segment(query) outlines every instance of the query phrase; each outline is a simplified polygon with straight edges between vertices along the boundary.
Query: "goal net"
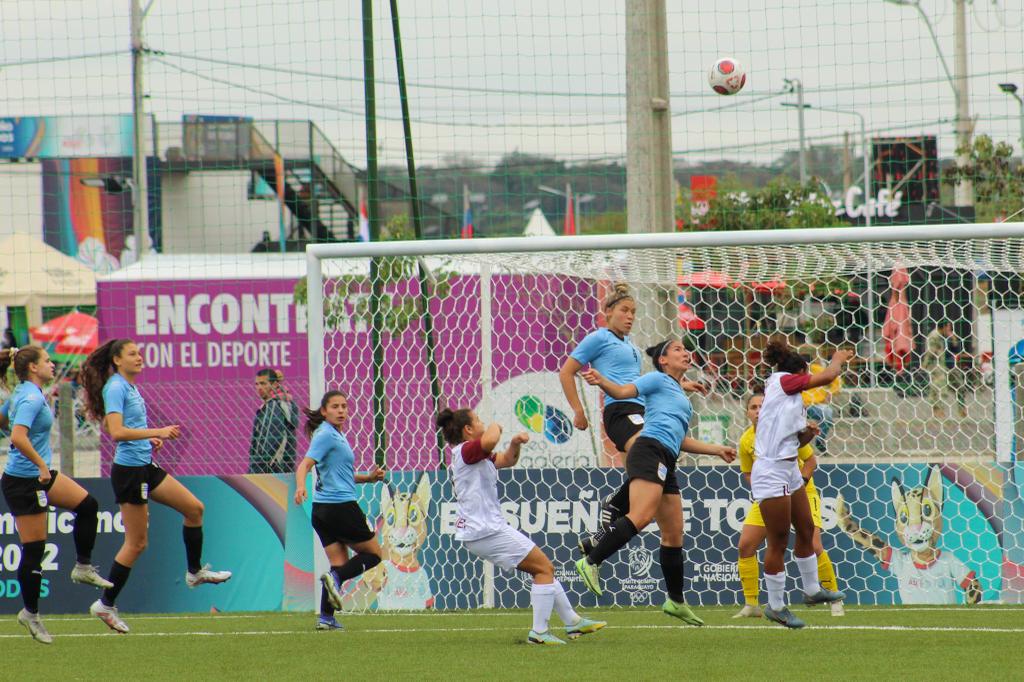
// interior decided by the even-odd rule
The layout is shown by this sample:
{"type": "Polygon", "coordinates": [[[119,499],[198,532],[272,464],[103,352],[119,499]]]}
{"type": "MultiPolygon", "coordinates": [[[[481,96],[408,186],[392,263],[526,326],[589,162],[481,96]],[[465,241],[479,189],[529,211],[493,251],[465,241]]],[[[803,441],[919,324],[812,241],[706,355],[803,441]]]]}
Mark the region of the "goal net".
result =
{"type": "MultiPolygon", "coordinates": [[[[601,302],[612,283],[627,282],[639,305],[631,339],[640,349],[669,337],[682,338],[693,354],[688,378],[706,383],[708,395],[695,397],[691,434],[704,441],[735,445],[748,425],[744,401],[768,372],[761,355],[769,337],[782,336],[814,365],[826,365],[835,348],[855,348],[857,356],[836,384],[804,396],[810,416],[820,423],[814,480],[820,492],[822,540],[850,602],[868,604],[1020,602],[1024,593],[1024,467],[1017,461],[1024,432],[1018,376],[1024,366],[1024,223],[996,225],[806,230],[310,246],[308,275],[311,403],[316,404],[323,390],[342,389],[350,396],[349,438],[364,469],[376,459],[390,470],[387,486],[361,486],[363,507],[380,532],[386,562],[347,588],[347,609],[450,608],[529,605],[529,583],[474,559],[454,538],[455,500],[433,420],[438,407],[468,407],[504,427],[504,440],[523,430],[531,436],[517,467],[499,472],[499,491],[508,523],[526,533],[553,559],[560,580],[583,605],[596,603],[572,571],[577,536],[597,529],[600,500],[623,483],[623,459],[601,430],[602,393],[576,381],[592,428],[576,430],[556,373],[578,342],[604,322],[601,302]]],[[[743,602],[736,568],[737,540],[751,500],[738,466],[684,454],[678,471],[685,514],[687,597],[702,605],[743,602]]],[[[658,533],[653,525],[602,567],[606,593],[598,604],[643,605],[660,603],[663,588],[657,560],[658,533]]]]}

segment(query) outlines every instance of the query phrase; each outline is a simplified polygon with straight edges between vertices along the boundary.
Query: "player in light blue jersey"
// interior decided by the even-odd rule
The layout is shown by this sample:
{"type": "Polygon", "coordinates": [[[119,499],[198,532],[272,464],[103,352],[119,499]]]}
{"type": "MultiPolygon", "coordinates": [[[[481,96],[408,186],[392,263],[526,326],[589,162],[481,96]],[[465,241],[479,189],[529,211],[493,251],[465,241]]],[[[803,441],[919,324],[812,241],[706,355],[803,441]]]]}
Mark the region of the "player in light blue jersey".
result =
{"type": "MultiPolygon", "coordinates": [[[[636,303],[628,287],[622,283],[617,283],[605,298],[602,307],[607,325],[588,334],[571,353],[559,372],[561,387],[574,414],[573,425],[582,431],[589,427],[589,421],[575,383],[575,375],[588,365],[611,382],[620,385],[634,384],[642,374],[642,353],[629,338],[636,314],[636,303]]],[[[605,434],[623,456],[635,442],[645,423],[645,398],[639,395],[620,399],[607,394],[602,411],[602,420],[605,434]]],[[[592,536],[581,538],[578,546],[585,556],[617,520],[631,509],[628,480],[614,493],[605,498],[602,503],[599,531],[592,536]]],[[[697,382],[684,381],[680,384],[686,391],[706,393],[706,388],[697,382]]]]}
{"type": "Polygon", "coordinates": [[[207,583],[223,583],[232,577],[229,571],[215,571],[201,561],[203,537],[204,504],[177,480],[153,462],[153,452],[162,448],[164,440],[177,439],[182,431],[177,424],[154,429],[148,426],[146,404],[135,383],[143,368],[143,360],[138,346],[131,339],[114,339],[100,346],[84,361],[80,375],[86,394],[88,411],[92,418],[99,421],[117,444],[110,475],[116,501],[120,508],[125,529],[125,540],[115,559],[108,578],[112,584],[90,608],[90,612],[116,632],[128,634],[129,628],[119,615],[114,602],[128,579],[133,566],[148,544],[149,500],[171,507],[183,516],[183,537],[186,553],[185,583],[191,588],[207,583]]]}
{"type": "Polygon", "coordinates": [[[0,383],[6,384],[7,367],[12,367],[19,383],[0,411],[0,426],[11,429],[11,443],[7,461],[0,483],[6,503],[14,516],[21,544],[21,559],[17,573],[24,605],[17,618],[37,642],[49,644],[54,640],[40,621],[39,607],[42,579],[42,564],[47,536],[48,511],[50,506],[71,510],[75,515],[73,531],[77,560],[71,575],[72,581],[102,587],[111,586],[90,562],[96,539],[99,507],[96,499],[71,478],[50,468],[52,455],[50,444],[51,427],[55,419],[42,389],[54,379],[54,366],[46,350],[38,346],[0,350],[0,383]]]}
{"type": "Polygon", "coordinates": [[[662,607],[665,613],[692,625],[704,625],[685,603],[684,588],[683,518],[676,464],[680,451],[718,456],[728,463],[735,458],[735,450],[729,447],[701,442],[688,436],[692,407],[680,383],[690,364],[690,355],[680,341],[671,339],[646,349],[657,371],[644,374],[631,384],[620,385],[607,379],[595,368],[582,373],[589,384],[598,386],[613,398],[622,399],[639,396],[645,398],[645,424],[627,454],[626,471],[629,484],[630,511],[615,522],[613,526],[584,557],[576,563],[576,568],[588,589],[598,595],[602,594],[598,566],[625,545],[653,520],[657,522],[661,535],[660,562],[666,586],[667,598],[662,607]]]}
{"type": "Polygon", "coordinates": [[[318,630],[342,630],[334,615],[341,606],[341,589],[345,582],[380,564],[382,551],[375,532],[368,522],[357,501],[356,484],[384,480],[384,470],[375,465],[373,470],[365,474],[356,473],[354,452],[341,429],[348,420],[348,400],[343,392],[335,390],[325,393],[318,408],[304,410],[307,417],[306,432],[311,438],[309,449],[296,472],[295,503],[300,505],[307,499],[306,478],[313,468],[317,473],[313,496],[311,523],[323,546],[332,569],[320,576],[322,586],[320,615],[316,626],[318,630]],[[349,547],[354,552],[353,557],[348,556],[349,547]]]}

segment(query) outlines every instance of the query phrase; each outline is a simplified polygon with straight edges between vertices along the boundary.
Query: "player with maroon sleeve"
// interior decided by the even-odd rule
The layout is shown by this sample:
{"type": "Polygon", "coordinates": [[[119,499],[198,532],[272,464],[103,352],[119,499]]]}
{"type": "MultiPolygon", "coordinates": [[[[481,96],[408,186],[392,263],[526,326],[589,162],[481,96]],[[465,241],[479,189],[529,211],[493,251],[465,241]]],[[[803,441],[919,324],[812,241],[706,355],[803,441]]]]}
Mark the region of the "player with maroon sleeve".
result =
{"type": "Polygon", "coordinates": [[[798,462],[798,449],[813,439],[818,429],[808,425],[801,393],[806,390],[827,385],[836,379],[853,353],[848,350],[837,350],[825,371],[810,375],[806,361],[783,341],[770,341],[763,356],[775,369],[765,383],[765,395],[759,414],[755,437],[756,459],[751,470],[751,489],[753,498],[758,502],[765,524],[768,542],[764,562],[765,579],[769,604],[764,613],[766,618],[790,628],[804,628],[804,623],[790,612],[785,603],[785,572],[784,555],[788,542],[790,524],[795,530],[794,558],[800,574],[805,604],[831,603],[844,599],[843,593],[822,589],[818,577],[817,559],[813,547],[814,523],[798,462]]]}
{"type": "Polygon", "coordinates": [[[533,610],[533,625],[527,640],[529,644],[557,645],[566,643],[549,632],[548,623],[553,608],[565,625],[566,636],[571,639],[595,632],[607,624],[581,617],[573,609],[560,583],[554,577],[554,568],[550,560],[527,536],[511,527],[503,516],[497,489],[497,469],[516,465],[521,447],[530,439],[526,433],[515,434],[505,452],[493,453],[501,437],[501,426],[495,423],[486,427],[475,413],[470,409],[445,410],[437,416],[437,424],[452,447],[449,470],[457,502],[456,539],[462,541],[469,552],[507,571],[518,569],[533,576],[531,599],[533,610]]]}

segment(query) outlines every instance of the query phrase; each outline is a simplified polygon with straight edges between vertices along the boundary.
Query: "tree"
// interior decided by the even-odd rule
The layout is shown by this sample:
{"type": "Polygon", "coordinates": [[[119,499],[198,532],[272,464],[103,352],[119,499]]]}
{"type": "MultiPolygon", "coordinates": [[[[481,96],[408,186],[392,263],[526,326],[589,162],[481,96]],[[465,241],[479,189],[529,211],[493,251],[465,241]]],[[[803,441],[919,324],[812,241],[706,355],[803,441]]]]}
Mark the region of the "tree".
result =
{"type": "Polygon", "coordinates": [[[1024,164],[1013,162],[1013,146],[1004,142],[995,143],[989,135],[978,135],[969,145],[957,149],[957,154],[966,156],[968,162],[962,166],[953,166],[943,173],[942,183],[956,186],[961,180],[973,183],[976,202],[976,218],[978,222],[989,222],[1000,218],[1004,219],[1020,210],[1024,204],[1024,164]]]}
{"type": "Polygon", "coordinates": [[[786,177],[778,177],[761,188],[748,191],[721,191],[710,203],[710,208],[705,220],[706,229],[725,231],[849,226],[847,222],[835,215],[835,210],[830,200],[813,180],[803,185],[786,177]]]}

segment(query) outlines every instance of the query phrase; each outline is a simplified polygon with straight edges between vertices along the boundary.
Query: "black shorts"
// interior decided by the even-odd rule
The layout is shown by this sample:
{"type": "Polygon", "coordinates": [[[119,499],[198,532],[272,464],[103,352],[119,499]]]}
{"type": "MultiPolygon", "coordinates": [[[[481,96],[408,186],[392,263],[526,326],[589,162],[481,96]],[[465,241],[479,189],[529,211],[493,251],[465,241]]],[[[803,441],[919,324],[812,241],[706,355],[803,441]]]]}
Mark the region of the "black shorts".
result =
{"type": "Polygon", "coordinates": [[[364,514],[356,501],[336,503],[313,503],[311,519],[312,526],[324,547],[339,542],[347,545],[365,542],[373,538],[376,534],[370,527],[364,514]]]}
{"type": "Polygon", "coordinates": [[[37,477],[25,478],[11,475],[4,473],[0,479],[0,486],[7,505],[14,516],[33,515],[47,512],[49,504],[46,493],[52,486],[58,475],[58,471],[50,469],[51,479],[47,484],[41,484],[37,477]]]}
{"type": "Polygon", "coordinates": [[[679,453],[673,453],[660,442],[652,438],[640,436],[635,442],[627,454],[626,467],[627,480],[637,479],[654,482],[663,485],[663,494],[680,495],[680,488],[676,474],[676,463],[679,453]]]}
{"type": "Polygon", "coordinates": [[[625,452],[627,442],[644,427],[643,417],[645,410],[643,405],[633,402],[617,402],[605,405],[603,412],[603,422],[605,433],[620,452],[625,452]]]}
{"type": "Polygon", "coordinates": [[[140,466],[121,465],[116,463],[112,464],[110,479],[117,504],[147,504],[150,495],[167,476],[167,472],[153,462],[140,466]]]}

